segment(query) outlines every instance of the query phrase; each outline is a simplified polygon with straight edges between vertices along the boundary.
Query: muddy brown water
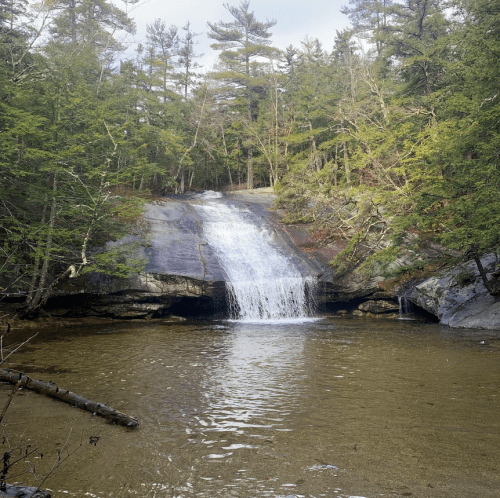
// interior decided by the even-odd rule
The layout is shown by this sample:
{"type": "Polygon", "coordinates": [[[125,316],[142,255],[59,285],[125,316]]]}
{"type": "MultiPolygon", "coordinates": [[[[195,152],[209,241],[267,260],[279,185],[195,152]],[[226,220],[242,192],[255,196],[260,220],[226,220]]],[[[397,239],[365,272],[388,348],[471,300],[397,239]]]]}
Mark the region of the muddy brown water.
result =
{"type": "MultiPolygon", "coordinates": [[[[3,422],[4,444],[36,447],[44,455],[30,458],[38,474],[48,473],[65,441],[80,448],[56,470],[44,484],[54,497],[367,497],[499,497],[500,489],[500,332],[452,329],[409,321],[351,320],[326,317],[315,322],[277,325],[206,321],[177,324],[117,323],[64,329],[52,334],[44,331],[12,358],[9,365],[140,418],[141,426],[134,430],[108,424],[105,420],[26,390],[16,396],[3,422]],[[99,436],[98,445],[88,444],[90,436],[99,436]]],[[[11,475],[7,479],[36,485],[31,475],[11,475]]],[[[11,387],[1,385],[0,402],[5,400],[11,387]]]]}

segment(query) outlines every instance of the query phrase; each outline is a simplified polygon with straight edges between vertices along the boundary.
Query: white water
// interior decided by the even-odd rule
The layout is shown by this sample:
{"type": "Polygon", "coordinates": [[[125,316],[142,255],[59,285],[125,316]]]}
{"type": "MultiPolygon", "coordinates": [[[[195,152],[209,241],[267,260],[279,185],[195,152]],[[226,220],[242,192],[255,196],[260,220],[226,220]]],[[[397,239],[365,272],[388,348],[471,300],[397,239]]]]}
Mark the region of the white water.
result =
{"type": "Polygon", "coordinates": [[[246,321],[274,321],[285,322],[299,319],[305,320],[311,316],[309,301],[314,282],[312,277],[303,277],[291,259],[283,254],[273,240],[272,231],[258,226],[250,220],[252,214],[249,210],[227,205],[219,200],[212,194],[204,195],[205,203],[194,206],[203,219],[203,233],[208,244],[212,247],[229,279],[226,284],[228,289],[231,318],[246,321]]]}
{"type": "Polygon", "coordinates": [[[413,318],[413,312],[414,310],[413,303],[403,296],[398,296],[399,310],[399,319],[404,320],[412,320],[413,318]]]}

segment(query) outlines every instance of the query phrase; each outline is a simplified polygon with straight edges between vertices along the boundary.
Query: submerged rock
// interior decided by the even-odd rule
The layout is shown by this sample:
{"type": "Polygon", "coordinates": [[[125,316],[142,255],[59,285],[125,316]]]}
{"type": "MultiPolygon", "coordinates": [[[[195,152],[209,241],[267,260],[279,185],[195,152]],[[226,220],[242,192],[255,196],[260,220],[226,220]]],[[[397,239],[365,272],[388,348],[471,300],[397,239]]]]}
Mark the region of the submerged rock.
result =
{"type": "Polygon", "coordinates": [[[39,490],[38,488],[24,486],[5,484],[5,490],[0,490],[0,498],[4,497],[9,498],[16,498],[14,497],[23,498],[51,498],[50,494],[43,490],[39,490]]]}

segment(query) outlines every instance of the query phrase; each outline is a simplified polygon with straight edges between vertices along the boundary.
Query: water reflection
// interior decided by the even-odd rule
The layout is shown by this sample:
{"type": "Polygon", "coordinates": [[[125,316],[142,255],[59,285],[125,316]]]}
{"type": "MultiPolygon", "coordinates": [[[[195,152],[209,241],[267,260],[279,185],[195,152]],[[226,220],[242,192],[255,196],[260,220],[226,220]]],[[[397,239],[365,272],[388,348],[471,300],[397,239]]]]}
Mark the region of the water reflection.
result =
{"type": "Polygon", "coordinates": [[[170,326],[134,324],[68,331],[47,341],[42,336],[12,360],[34,370],[38,376],[139,417],[142,426],[136,432],[110,425],[85,413],[33,393],[23,393],[14,400],[3,429],[37,442],[47,456],[36,465],[50,467],[57,450],[56,443],[67,437],[68,429],[101,436],[98,446],[86,446],[48,482],[54,497],[230,497],[333,496],[463,498],[474,496],[492,498],[500,495],[500,398],[500,339],[495,332],[459,331],[414,323],[325,319],[314,323],[276,325],[203,322],[170,326]]]}
{"type": "Polygon", "coordinates": [[[206,415],[210,422],[206,430],[219,431],[229,431],[259,437],[259,429],[271,429],[287,430],[285,418],[293,407],[294,400],[300,398],[300,388],[296,383],[303,375],[304,362],[303,353],[306,336],[298,331],[294,332],[288,327],[273,325],[264,326],[233,324],[224,341],[226,352],[223,362],[216,363],[208,370],[203,385],[204,396],[209,402],[206,415]]]}

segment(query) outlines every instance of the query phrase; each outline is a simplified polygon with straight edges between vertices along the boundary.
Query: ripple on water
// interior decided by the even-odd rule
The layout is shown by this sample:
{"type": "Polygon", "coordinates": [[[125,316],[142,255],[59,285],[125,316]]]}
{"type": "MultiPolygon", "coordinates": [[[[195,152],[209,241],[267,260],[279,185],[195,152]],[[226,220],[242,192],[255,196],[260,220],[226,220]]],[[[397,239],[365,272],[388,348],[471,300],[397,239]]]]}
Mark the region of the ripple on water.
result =
{"type": "Polygon", "coordinates": [[[46,380],[140,418],[141,428],[131,432],[33,393],[15,397],[4,422],[6,430],[26,429],[25,436],[44,449],[44,459],[35,462],[40,472],[57,458],[57,442],[65,441],[70,427],[79,442],[81,431],[102,436],[97,447],[86,444],[50,480],[54,498],[65,496],[138,496],[142,498],[192,496],[199,498],[333,496],[401,496],[401,490],[423,498],[495,498],[499,496],[500,413],[500,341],[491,333],[452,330],[399,322],[326,320],[290,326],[227,323],[224,330],[214,330],[211,323],[166,326],[127,324],[100,335],[96,329],[73,330],[47,342],[37,337],[26,352],[17,353],[14,362],[50,372],[46,380]],[[486,340],[491,348],[479,343],[486,340]]]}

